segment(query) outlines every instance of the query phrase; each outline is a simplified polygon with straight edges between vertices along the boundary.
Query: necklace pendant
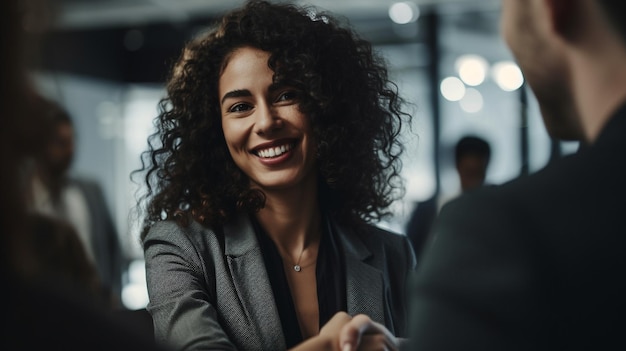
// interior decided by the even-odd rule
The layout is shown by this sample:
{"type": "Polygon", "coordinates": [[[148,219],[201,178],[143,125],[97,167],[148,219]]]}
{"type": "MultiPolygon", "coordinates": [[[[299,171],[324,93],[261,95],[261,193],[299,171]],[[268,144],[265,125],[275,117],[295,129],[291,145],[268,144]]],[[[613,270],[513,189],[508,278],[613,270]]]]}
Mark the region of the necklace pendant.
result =
{"type": "Polygon", "coordinates": [[[299,272],[301,271],[301,266],[297,264],[293,266],[294,271],[299,272]]]}

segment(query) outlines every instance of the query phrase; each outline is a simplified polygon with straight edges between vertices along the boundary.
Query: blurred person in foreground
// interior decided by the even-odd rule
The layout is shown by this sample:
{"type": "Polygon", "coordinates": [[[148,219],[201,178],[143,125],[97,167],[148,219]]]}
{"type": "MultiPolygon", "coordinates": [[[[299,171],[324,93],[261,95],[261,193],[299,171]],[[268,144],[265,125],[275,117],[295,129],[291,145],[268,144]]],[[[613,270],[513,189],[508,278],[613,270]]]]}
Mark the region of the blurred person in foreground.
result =
{"type": "MultiPolygon", "coordinates": [[[[64,279],[54,280],[41,279],[37,272],[37,250],[30,241],[38,227],[37,222],[30,220],[22,190],[21,170],[28,154],[32,150],[32,124],[38,120],[29,113],[29,86],[21,52],[24,38],[20,25],[22,14],[18,8],[18,1],[4,0],[0,2],[0,53],[0,105],[4,109],[0,119],[0,161],[3,168],[0,174],[0,278],[3,284],[3,296],[2,330],[0,334],[0,350],[37,350],[48,349],[83,350],[158,350],[152,339],[135,332],[134,326],[115,318],[85,295],[77,291],[74,286],[68,286],[64,279]]],[[[68,227],[55,227],[54,219],[38,228],[62,231],[68,227]]]]}
{"type": "Polygon", "coordinates": [[[386,65],[369,44],[331,14],[292,4],[252,1],[226,14],[219,23],[187,46],[168,83],[168,93],[156,122],[157,130],[146,155],[147,211],[142,234],[150,301],[147,308],[154,320],[155,338],[180,350],[332,350],[381,349],[396,350],[406,335],[406,278],[416,262],[409,241],[404,235],[386,231],[371,224],[390,212],[388,207],[401,191],[399,131],[406,121],[395,85],[388,79],[386,65]]]}
{"type": "Polygon", "coordinates": [[[532,175],[500,186],[484,188],[455,200],[444,207],[434,227],[435,240],[427,247],[410,287],[410,350],[626,350],[626,278],[626,181],[626,13],[623,1],[595,0],[504,0],[501,21],[503,35],[516,58],[539,103],[547,130],[555,139],[579,140],[586,145],[576,153],[532,175]]]}

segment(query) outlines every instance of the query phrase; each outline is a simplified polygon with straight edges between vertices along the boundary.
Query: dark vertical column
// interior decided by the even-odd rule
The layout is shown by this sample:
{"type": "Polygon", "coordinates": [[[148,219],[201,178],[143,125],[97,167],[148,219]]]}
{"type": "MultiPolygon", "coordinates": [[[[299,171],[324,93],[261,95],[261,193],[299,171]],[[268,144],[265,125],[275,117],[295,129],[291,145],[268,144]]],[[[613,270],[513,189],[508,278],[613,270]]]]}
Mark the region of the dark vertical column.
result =
{"type": "Polygon", "coordinates": [[[556,139],[552,138],[551,139],[551,145],[549,163],[550,163],[554,162],[562,157],[562,153],[560,141],[556,139]]]}
{"type": "Polygon", "coordinates": [[[525,83],[519,88],[520,94],[520,153],[521,161],[520,176],[525,176],[529,174],[529,147],[528,124],[528,96],[527,87],[525,83]]]}
{"type": "Polygon", "coordinates": [[[439,90],[440,68],[439,22],[439,16],[434,9],[428,13],[424,15],[426,38],[426,43],[430,57],[428,65],[428,82],[430,94],[430,101],[432,113],[433,133],[433,147],[434,153],[433,157],[435,172],[435,197],[439,194],[441,188],[440,173],[440,123],[440,97],[439,90]]]}

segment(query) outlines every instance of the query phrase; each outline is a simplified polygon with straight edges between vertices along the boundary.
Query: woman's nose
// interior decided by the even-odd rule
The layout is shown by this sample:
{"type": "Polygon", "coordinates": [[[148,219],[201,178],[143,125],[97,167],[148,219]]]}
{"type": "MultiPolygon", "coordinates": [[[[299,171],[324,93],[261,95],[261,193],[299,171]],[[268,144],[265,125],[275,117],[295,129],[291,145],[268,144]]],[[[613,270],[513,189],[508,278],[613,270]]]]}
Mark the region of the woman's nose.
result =
{"type": "Polygon", "coordinates": [[[275,131],[283,127],[283,121],[279,116],[276,110],[269,106],[264,104],[257,106],[255,124],[255,132],[260,135],[267,134],[275,131]]]}

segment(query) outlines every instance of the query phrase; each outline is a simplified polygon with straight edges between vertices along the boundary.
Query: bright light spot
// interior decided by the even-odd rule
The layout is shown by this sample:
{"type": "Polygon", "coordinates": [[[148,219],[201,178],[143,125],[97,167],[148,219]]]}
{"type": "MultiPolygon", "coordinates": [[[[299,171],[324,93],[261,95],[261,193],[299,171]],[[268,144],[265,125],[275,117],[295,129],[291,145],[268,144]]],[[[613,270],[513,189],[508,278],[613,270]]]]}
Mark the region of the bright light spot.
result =
{"type": "Polygon", "coordinates": [[[418,171],[411,173],[410,177],[407,177],[406,187],[407,192],[405,197],[421,201],[425,200],[432,196],[436,185],[434,178],[430,173],[419,170],[418,171]]]}
{"type": "Polygon", "coordinates": [[[127,309],[136,310],[146,307],[149,301],[146,285],[145,270],[145,264],[143,260],[136,260],[131,262],[128,269],[129,283],[122,288],[122,302],[127,309]]]}
{"type": "Polygon", "coordinates": [[[411,2],[398,2],[391,5],[388,12],[389,16],[394,23],[401,24],[405,24],[409,23],[414,22],[419,18],[420,13],[419,9],[415,3],[411,2]]]}
{"type": "Polygon", "coordinates": [[[523,75],[519,67],[514,62],[508,61],[504,61],[494,64],[491,73],[495,81],[500,88],[505,91],[513,91],[519,89],[522,85],[524,81],[523,75]]]}
{"type": "Polygon", "coordinates": [[[465,95],[459,102],[460,105],[463,110],[468,113],[476,113],[482,110],[483,104],[483,98],[480,92],[473,88],[467,88],[465,95]]]}
{"type": "Polygon", "coordinates": [[[466,88],[462,81],[458,78],[454,77],[448,77],[443,79],[440,85],[440,91],[444,98],[450,101],[457,101],[461,100],[464,96],[466,92],[466,88]]]}
{"type": "Polygon", "coordinates": [[[147,292],[145,285],[135,284],[129,284],[124,286],[122,290],[122,301],[125,307],[131,310],[135,310],[144,308],[148,305],[149,300],[147,292]]]}
{"type": "Polygon", "coordinates": [[[146,141],[148,137],[153,131],[153,126],[152,122],[154,118],[158,113],[157,108],[157,103],[152,99],[143,99],[137,98],[125,106],[124,115],[126,117],[124,120],[124,138],[129,154],[139,154],[146,149],[147,145],[146,141]]]}
{"type": "Polygon", "coordinates": [[[483,57],[476,55],[463,55],[456,60],[455,65],[460,78],[469,86],[476,86],[482,84],[486,77],[489,65],[487,61],[483,57]]]}

